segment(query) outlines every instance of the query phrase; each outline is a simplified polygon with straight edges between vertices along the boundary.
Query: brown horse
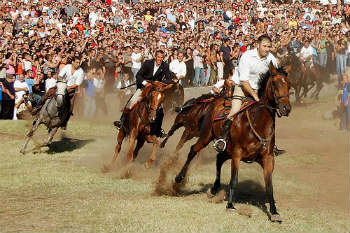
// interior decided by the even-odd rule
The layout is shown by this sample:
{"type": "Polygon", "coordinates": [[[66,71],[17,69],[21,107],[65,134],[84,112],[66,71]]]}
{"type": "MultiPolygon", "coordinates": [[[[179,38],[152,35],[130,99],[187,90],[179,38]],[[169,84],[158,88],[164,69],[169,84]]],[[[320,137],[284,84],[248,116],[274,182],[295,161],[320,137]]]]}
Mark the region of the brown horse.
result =
{"type": "Polygon", "coordinates": [[[225,80],[224,86],[221,92],[217,97],[212,94],[205,94],[195,99],[191,99],[186,102],[182,108],[178,110],[178,113],[171,128],[168,133],[167,137],[163,141],[160,146],[162,148],[164,147],[168,140],[175,132],[178,128],[184,127],[185,129],[176,147],[175,153],[177,153],[183,146],[186,141],[190,140],[194,137],[200,137],[200,126],[202,121],[209,111],[211,111],[213,106],[216,105],[218,106],[217,111],[222,112],[226,106],[225,105],[225,101],[227,104],[227,99],[231,103],[233,92],[234,82],[229,80],[225,80]]]}
{"type": "MultiPolygon", "coordinates": [[[[216,165],[217,170],[215,183],[211,190],[211,194],[216,194],[220,186],[221,165],[228,159],[232,159],[231,166],[231,180],[229,186],[228,205],[225,207],[229,210],[235,210],[233,203],[234,201],[234,193],[238,180],[238,171],[240,161],[249,162],[258,162],[263,168],[267,196],[270,204],[271,221],[281,221],[280,217],[276,209],[273,193],[272,179],[272,175],[274,168],[274,159],[273,150],[275,143],[275,116],[288,116],[291,109],[289,98],[290,83],[287,75],[290,71],[290,66],[283,70],[281,69],[277,70],[271,63],[269,71],[260,79],[258,94],[261,101],[253,104],[236,115],[230,130],[226,151],[218,154],[216,165]]],[[[180,172],[175,179],[176,183],[180,183],[184,180],[189,165],[194,156],[214,138],[221,135],[221,125],[213,123],[212,117],[208,117],[207,121],[202,122],[200,136],[197,142],[192,146],[185,164],[180,172]]]]}
{"type": "Polygon", "coordinates": [[[158,109],[163,101],[165,97],[164,93],[167,89],[171,88],[174,84],[169,84],[167,85],[159,81],[155,81],[149,86],[144,88],[142,92],[142,101],[140,102],[133,108],[128,112],[123,112],[127,115],[123,124],[123,127],[120,128],[117,138],[117,146],[116,144],[114,155],[110,164],[104,166],[103,171],[105,172],[109,171],[115,162],[120,152],[122,143],[125,137],[129,137],[129,149],[127,155],[127,161],[130,162],[136,159],[139,151],[142,147],[146,141],[153,144],[153,149],[151,155],[145,165],[148,169],[152,164],[152,163],[156,158],[156,154],[158,147],[159,142],[158,141],[157,136],[152,133],[153,129],[153,125],[156,119],[156,114],[158,109]],[[136,140],[137,141],[136,147],[134,148],[136,140]]]}

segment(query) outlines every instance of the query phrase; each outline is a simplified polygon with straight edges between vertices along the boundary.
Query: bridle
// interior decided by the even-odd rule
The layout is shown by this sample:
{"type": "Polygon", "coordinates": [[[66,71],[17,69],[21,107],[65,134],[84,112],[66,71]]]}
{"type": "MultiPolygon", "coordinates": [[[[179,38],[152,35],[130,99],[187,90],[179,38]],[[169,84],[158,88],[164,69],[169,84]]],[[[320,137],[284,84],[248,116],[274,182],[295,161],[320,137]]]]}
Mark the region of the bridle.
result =
{"type": "Polygon", "coordinates": [[[280,99],[283,98],[288,97],[289,99],[289,93],[285,95],[279,95],[281,96],[276,95],[276,90],[275,92],[276,86],[274,85],[276,85],[274,81],[271,80],[270,83],[271,81],[270,89],[271,93],[273,96],[275,103],[277,107],[267,106],[265,106],[273,110],[274,110],[279,118],[282,117],[281,112],[280,114],[278,110],[280,110],[278,106],[279,106],[280,102],[280,99]]]}

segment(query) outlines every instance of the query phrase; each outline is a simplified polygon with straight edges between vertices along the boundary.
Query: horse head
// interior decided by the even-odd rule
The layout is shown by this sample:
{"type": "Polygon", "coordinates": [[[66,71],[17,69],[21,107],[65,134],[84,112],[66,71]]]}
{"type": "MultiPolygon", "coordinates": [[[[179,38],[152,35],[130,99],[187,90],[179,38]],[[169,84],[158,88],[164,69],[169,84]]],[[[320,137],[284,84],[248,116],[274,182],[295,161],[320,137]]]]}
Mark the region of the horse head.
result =
{"type": "Polygon", "coordinates": [[[157,81],[154,81],[150,87],[146,87],[146,88],[150,88],[149,91],[148,97],[149,115],[149,120],[152,122],[154,122],[156,118],[156,113],[158,109],[161,105],[165,97],[165,91],[173,87],[174,84],[165,84],[161,82],[157,81]]]}
{"type": "Polygon", "coordinates": [[[60,107],[64,106],[66,93],[67,93],[67,81],[66,76],[62,77],[58,77],[56,84],[56,96],[57,107],[60,107]]]}
{"type": "Polygon", "coordinates": [[[234,88],[235,84],[234,81],[227,79],[226,79],[224,83],[223,90],[222,88],[222,93],[224,97],[229,98],[233,96],[234,88]]]}
{"type": "Polygon", "coordinates": [[[291,106],[289,96],[290,85],[290,81],[287,76],[291,70],[291,66],[288,66],[283,69],[278,69],[270,62],[268,74],[266,78],[266,83],[265,87],[264,96],[262,96],[262,100],[264,103],[269,105],[276,109],[278,116],[288,116],[291,110],[291,106]]]}

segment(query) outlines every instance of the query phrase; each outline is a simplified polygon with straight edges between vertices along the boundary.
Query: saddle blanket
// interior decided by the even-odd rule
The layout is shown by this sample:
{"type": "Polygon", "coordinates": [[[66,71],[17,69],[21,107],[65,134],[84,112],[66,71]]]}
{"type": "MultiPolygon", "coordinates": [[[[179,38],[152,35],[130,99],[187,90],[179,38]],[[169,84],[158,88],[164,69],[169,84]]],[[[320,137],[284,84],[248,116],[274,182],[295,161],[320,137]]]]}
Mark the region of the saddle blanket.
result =
{"type": "MultiPolygon", "coordinates": [[[[220,111],[219,112],[215,114],[214,121],[223,120],[221,119],[226,119],[228,114],[230,113],[231,107],[226,107],[220,111]]],[[[241,112],[248,107],[254,103],[256,102],[253,100],[249,101],[247,101],[243,103],[240,109],[233,117],[234,118],[241,112]]]]}

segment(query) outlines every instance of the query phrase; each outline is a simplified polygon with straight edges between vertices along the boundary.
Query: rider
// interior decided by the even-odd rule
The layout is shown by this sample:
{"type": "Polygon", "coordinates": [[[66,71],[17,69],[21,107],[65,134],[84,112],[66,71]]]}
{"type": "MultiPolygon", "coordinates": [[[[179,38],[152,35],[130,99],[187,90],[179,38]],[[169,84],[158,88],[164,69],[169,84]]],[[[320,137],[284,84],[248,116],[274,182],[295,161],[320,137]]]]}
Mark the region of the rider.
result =
{"type": "MultiPolygon", "coordinates": [[[[248,96],[252,97],[255,101],[259,101],[258,93],[257,92],[260,75],[266,73],[269,69],[269,65],[271,61],[277,68],[277,61],[275,57],[270,53],[272,41],[268,35],[263,35],[258,38],[258,47],[247,51],[243,54],[241,58],[237,69],[234,76],[234,80],[238,78],[240,85],[236,85],[233,95],[236,96],[242,96],[240,97],[248,96]]],[[[232,98],[232,108],[223,125],[222,134],[219,139],[215,141],[214,148],[219,152],[225,151],[226,145],[226,140],[234,115],[240,110],[242,103],[242,99],[232,98]]]]}
{"type": "MultiPolygon", "coordinates": [[[[61,128],[65,130],[69,119],[73,112],[74,101],[75,93],[76,89],[82,84],[84,77],[84,72],[80,66],[80,57],[73,57],[72,62],[73,63],[65,65],[59,73],[59,77],[65,77],[67,81],[67,90],[70,101],[70,113],[67,117],[62,124],[61,128]]],[[[43,106],[47,99],[54,98],[56,89],[55,86],[54,86],[49,89],[41,99],[34,111],[34,113],[37,113],[42,107],[43,106]]],[[[45,81],[42,85],[42,87],[45,91],[45,81]]]]}
{"type": "MultiPolygon", "coordinates": [[[[137,90],[129,101],[124,110],[121,117],[120,121],[115,121],[114,124],[119,130],[121,128],[124,122],[128,112],[130,112],[132,106],[140,101],[141,95],[144,87],[148,87],[148,86],[152,85],[151,81],[160,81],[169,84],[175,82],[172,79],[171,73],[169,69],[169,65],[163,61],[165,56],[164,52],[161,50],[157,50],[155,54],[155,58],[150,60],[146,60],[142,65],[140,70],[136,73],[136,80],[137,90]]],[[[162,125],[162,121],[164,116],[163,109],[159,108],[157,112],[155,124],[155,135],[159,137],[164,137],[165,134],[161,127],[162,125]]]]}
{"type": "Polygon", "coordinates": [[[310,42],[311,41],[307,39],[303,40],[305,41],[303,46],[299,54],[299,56],[304,65],[306,69],[306,70],[310,70],[313,66],[313,59],[312,61],[313,56],[313,52],[314,48],[311,46],[310,42]]]}

